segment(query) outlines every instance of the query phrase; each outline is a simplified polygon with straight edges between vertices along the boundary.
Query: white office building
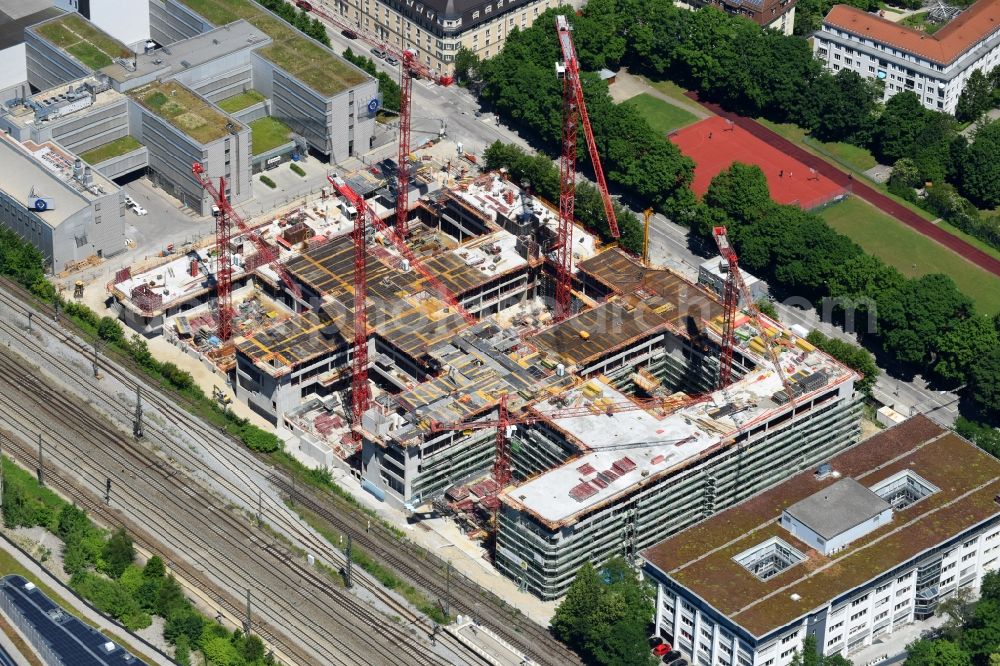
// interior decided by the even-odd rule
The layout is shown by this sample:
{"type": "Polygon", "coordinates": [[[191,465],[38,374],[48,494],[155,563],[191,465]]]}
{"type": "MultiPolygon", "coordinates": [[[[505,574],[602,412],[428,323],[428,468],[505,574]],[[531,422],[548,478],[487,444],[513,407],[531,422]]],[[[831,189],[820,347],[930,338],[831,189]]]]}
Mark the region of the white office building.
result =
{"type": "Polygon", "coordinates": [[[809,469],[642,552],[645,575],[657,585],[655,630],[693,663],[705,666],[788,666],[808,635],[813,635],[822,654],[850,656],[860,649],[910,623],[932,617],[939,603],[961,588],[977,591],[983,574],[1000,567],[1000,461],[920,415],[852,447],[814,469],[809,469]]]}
{"type": "Polygon", "coordinates": [[[835,5],[825,18],[821,29],[814,34],[814,54],[833,72],[848,68],[869,79],[878,79],[884,83],[884,100],[900,92],[913,91],[926,108],[954,114],[962,90],[974,70],[988,72],[1000,63],[1000,0],[979,0],[934,34],[907,27],[847,5],[835,5]]]}

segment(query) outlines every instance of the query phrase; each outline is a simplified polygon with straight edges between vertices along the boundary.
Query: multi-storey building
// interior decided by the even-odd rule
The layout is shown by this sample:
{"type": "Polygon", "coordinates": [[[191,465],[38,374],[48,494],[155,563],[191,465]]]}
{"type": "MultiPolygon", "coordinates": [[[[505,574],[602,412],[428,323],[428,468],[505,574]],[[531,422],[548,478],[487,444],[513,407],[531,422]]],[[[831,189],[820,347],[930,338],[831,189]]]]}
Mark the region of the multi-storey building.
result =
{"type": "Polygon", "coordinates": [[[462,47],[470,50],[482,59],[487,59],[499,53],[513,28],[526,29],[544,10],[566,4],[578,6],[583,2],[564,2],[557,0],[433,0],[426,2],[387,0],[337,0],[326,3],[331,11],[339,14],[344,22],[375,36],[397,51],[413,48],[417,51],[422,62],[441,76],[450,76],[454,71],[454,57],[462,47]]]}
{"type": "Polygon", "coordinates": [[[792,35],[794,28],[795,10],[796,0],[675,0],[675,4],[684,7],[695,8],[705,6],[714,6],[727,13],[745,18],[754,22],[761,26],[779,31],[787,35],[792,35]]]}
{"type": "Polygon", "coordinates": [[[901,25],[848,5],[835,5],[825,18],[821,29],[814,34],[814,53],[832,71],[849,69],[868,79],[880,80],[884,85],[884,100],[902,91],[914,92],[926,108],[954,114],[960,96],[971,73],[977,70],[988,72],[1000,63],[1000,0],[979,0],[934,34],[901,25]]]}
{"type": "Polygon", "coordinates": [[[3,166],[0,182],[0,223],[34,245],[43,255],[48,268],[53,272],[60,272],[69,265],[95,256],[105,259],[126,250],[123,196],[118,187],[52,142],[35,143],[31,141],[20,143],[5,134],[0,134],[0,162],[3,166]]]}
{"type": "Polygon", "coordinates": [[[814,636],[823,655],[848,655],[910,623],[932,617],[938,604],[962,588],[975,591],[984,572],[998,569],[1000,557],[1000,462],[920,415],[875,436],[699,524],[677,534],[642,553],[645,574],[657,585],[655,630],[695,664],[706,666],[788,666],[808,635],[814,636]]]}

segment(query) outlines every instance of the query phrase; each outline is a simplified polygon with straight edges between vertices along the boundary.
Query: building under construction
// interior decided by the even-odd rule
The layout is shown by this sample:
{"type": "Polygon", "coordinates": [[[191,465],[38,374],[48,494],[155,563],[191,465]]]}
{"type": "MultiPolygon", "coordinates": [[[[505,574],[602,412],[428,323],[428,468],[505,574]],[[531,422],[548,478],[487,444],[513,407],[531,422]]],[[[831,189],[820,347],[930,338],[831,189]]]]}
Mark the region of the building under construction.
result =
{"type": "MultiPolygon", "coordinates": [[[[602,248],[588,232],[573,230],[571,315],[557,322],[550,307],[555,288],[550,248],[557,234],[557,211],[500,177],[488,175],[431,193],[414,203],[405,257],[383,234],[371,230],[366,239],[368,359],[373,402],[357,424],[351,421],[355,252],[347,221],[359,212],[331,194],[317,218],[261,232],[281,252],[283,267],[300,292],[296,297],[272,267],[254,265],[253,254],[239,259],[233,279],[250,276],[256,293],[281,311],[236,334],[229,373],[239,399],[292,435],[288,443],[320,464],[353,465],[365,489],[388,503],[415,511],[431,506],[478,518],[481,533],[491,534],[496,567],[545,600],[562,596],[581,564],[634,553],[858,441],[861,404],[854,392],[855,374],[778,324],[737,312],[733,325],[732,384],[717,390],[725,311],[720,297],[671,271],[647,266],[617,248],[602,248]]],[[[142,276],[117,286],[116,293],[150,286],[142,276]]],[[[212,287],[210,278],[197,277],[189,288],[200,294],[212,287]]]]}

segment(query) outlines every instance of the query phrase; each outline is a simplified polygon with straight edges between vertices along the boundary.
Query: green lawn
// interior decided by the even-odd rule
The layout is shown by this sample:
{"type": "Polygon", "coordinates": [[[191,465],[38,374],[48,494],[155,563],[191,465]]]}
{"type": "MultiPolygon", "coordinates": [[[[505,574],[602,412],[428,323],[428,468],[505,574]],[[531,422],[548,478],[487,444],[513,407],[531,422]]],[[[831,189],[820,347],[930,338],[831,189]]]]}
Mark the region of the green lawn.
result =
{"type": "Polygon", "coordinates": [[[252,0],[179,0],[215,25],[221,25],[241,18],[245,19],[271,38],[272,43],[256,52],[301,81],[305,85],[326,96],[335,95],[366,80],[367,75],[335,55],[322,45],[292,28],[252,0]]]}
{"type": "Polygon", "coordinates": [[[174,81],[156,83],[128,92],[131,96],[150,111],[171,123],[175,127],[201,143],[208,143],[226,135],[230,124],[238,131],[242,126],[221,113],[189,89],[174,81]]]}
{"type": "Polygon", "coordinates": [[[266,99],[264,95],[253,89],[250,89],[243,92],[218,102],[218,106],[225,111],[229,113],[234,113],[254,105],[266,99]]]}
{"type": "Polygon", "coordinates": [[[928,21],[927,19],[929,12],[925,11],[909,15],[901,20],[900,23],[905,26],[922,30],[929,34],[933,34],[938,30],[944,27],[945,23],[937,23],[928,21]]]}
{"type": "Polygon", "coordinates": [[[992,315],[1000,311],[1000,278],[974,265],[948,249],[873,207],[856,196],[828,207],[819,213],[830,226],[850,237],[868,252],[879,257],[909,277],[933,273],[944,273],[953,279],[960,290],[975,301],[980,311],[992,315]]]}
{"type": "Polygon", "coordinates": [[[120,156],[139,148],[143,145],[133,137],[127,135],[123,137],[102,145],[80,154],[81,159],[92,165],[98,164],[108,159],[120,156]]]}
{"type": "Polygon", "coordinates": [[[72,55],[89,68],[97,70],[112,64],[113,58],[130,56],[131,52],[126,46],[94,26],[78,14],[68,14],[62,18],[42,24],[36,30],[43,37],[72,55]]]}
{"type": "Polygon", "coordinates": [[[649,85],[661,93],[687,105],[697,106],[697,103],[685,96],[686,91],[684,88],[669,80],[654,81],[641,76],[649,85]]]}
{"type": "Polygon", "coordinates": [[[277,120],[269,117],[265,117],[249,123],[252,134],[252,154],[257,155],[262,154],[287,143],[290,139],[291,129],[277,120]]]}
{"type": "Polygon", "coordinates": [[[678,128],[694,122],[698,119],[695,115],[683,109],[677,107],[647,93],[642,93],[627,100],[623,104],[633,106],[648,122],[652,128],[661,134],[665,135],[678,128]]]}
{"type": "MultiPolygon", "coordinates": [[[[790,123],[778,124],[763,118],[756,118],[758,122],[792,142],[810,148],[813,143],[817,144],[825,151],[849,167],[859,172],[863,172],[877,165],[877,161],[869,150],[844,142],[832,142],[806,141],[808,133],[805,129],[790,123]]],[[[820,152],[816,149],[811,152],[820,152]]]]}

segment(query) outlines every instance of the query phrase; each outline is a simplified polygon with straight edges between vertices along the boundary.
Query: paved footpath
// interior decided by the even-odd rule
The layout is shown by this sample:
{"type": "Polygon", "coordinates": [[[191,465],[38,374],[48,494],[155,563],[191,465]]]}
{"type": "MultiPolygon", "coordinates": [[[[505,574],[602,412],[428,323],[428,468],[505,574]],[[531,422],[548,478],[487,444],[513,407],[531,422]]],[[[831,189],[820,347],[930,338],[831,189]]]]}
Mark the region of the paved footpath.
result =
{"type": "Polygon", "coordinates": [[[835,167],[825,160],[798,146],[752,119],[725,110],[717,104],[700,100],[695,92],[688,92],[689,97],[720,116],[731,120],[757,137],[814,169],[819,173],[837,183],[882,211],[955,252],[960,256],[995,275],[1000,276],[1000,260],[993,256],[938,227],[916,213],[861,181],[835,167]]]}

